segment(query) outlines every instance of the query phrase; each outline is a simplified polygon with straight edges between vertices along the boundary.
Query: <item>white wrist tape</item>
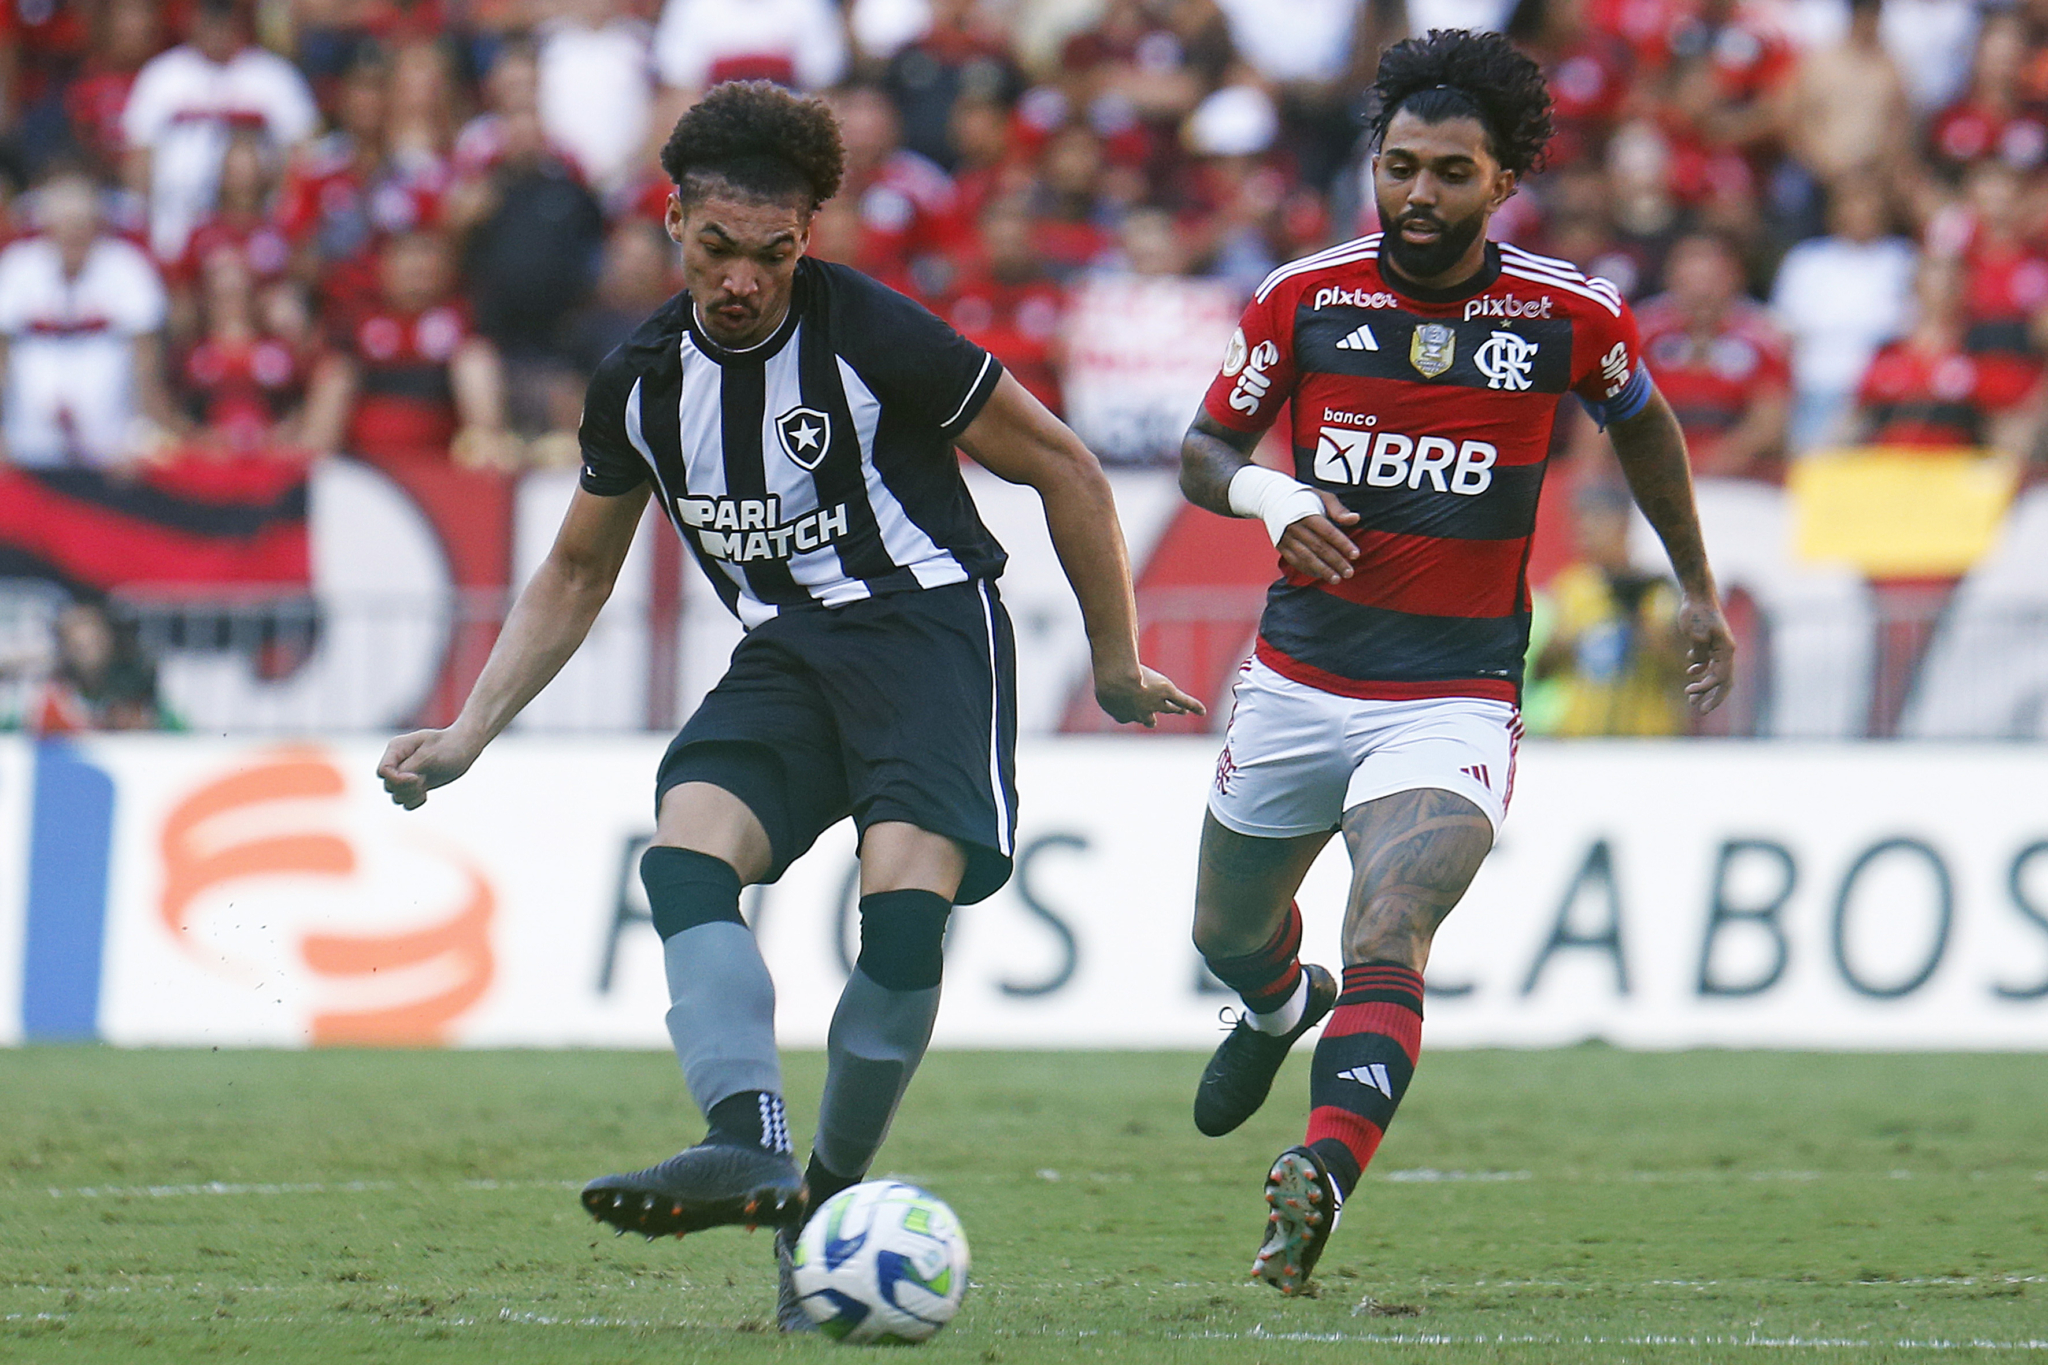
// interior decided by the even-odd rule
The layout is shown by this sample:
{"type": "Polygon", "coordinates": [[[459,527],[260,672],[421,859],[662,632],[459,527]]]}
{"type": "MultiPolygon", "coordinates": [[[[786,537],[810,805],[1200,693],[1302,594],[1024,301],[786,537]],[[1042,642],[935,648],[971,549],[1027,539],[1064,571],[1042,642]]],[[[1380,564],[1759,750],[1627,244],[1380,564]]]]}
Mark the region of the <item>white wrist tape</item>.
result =
{"type": "Polygon", "coordinates": [[[1234,475],[1228,487],[1228,501],[1233,512],[1240,516],[1257,517],[1264,521],[1270,537],[1277,546],[1288,525],[1307,517],[1324,513],[1323,501],[1314,490],[1280,472],[1256,465],[1247,465],[1234,475]]]}

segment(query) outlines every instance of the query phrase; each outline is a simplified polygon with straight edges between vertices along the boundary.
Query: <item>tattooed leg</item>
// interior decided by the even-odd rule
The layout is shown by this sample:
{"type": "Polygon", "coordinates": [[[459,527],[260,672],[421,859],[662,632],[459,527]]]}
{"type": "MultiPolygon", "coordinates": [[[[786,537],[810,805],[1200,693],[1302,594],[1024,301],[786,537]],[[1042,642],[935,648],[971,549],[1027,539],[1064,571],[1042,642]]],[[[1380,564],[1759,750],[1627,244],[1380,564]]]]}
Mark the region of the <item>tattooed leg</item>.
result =
{"type": "Polygon", "coordinates": [[[1353,879],[1344,928],[1344,962],[1349,965],[1371,962],[1396,963],[1418,973],[1425,967],[1433,934],[1464,893],[1492,845],[1492,826],[1480,809],[1465,798],[1440,789],[1416,789],[1360,804],[1344,814],[1343,829],[1353,862],[1353,879]]]}

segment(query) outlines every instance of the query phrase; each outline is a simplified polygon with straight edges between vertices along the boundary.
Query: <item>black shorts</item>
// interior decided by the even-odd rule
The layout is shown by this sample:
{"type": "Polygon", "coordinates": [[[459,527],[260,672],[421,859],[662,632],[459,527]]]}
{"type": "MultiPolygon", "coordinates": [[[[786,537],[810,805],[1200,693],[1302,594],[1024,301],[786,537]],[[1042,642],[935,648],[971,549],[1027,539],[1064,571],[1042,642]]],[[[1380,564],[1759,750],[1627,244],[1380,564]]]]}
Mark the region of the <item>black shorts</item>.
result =
{"type": "Polygon", "coordinates": [[[881,821],[902,821],[955,840],[966,848],[969,862],[956,902],[969,905],[995,893],[1010,877],[1015,833],[1015,657],[1011,624],[992,582],[976,581],[874,597],[841,607],[788,610],[750,631],[734,651],[729,668],[669,747],[659,770],[655,805],[677,784],[695,781],[716,785],[739,797],[761,821],[772,845],[772,882],[825,830],[850,814],[861,832],[881,821]]]}

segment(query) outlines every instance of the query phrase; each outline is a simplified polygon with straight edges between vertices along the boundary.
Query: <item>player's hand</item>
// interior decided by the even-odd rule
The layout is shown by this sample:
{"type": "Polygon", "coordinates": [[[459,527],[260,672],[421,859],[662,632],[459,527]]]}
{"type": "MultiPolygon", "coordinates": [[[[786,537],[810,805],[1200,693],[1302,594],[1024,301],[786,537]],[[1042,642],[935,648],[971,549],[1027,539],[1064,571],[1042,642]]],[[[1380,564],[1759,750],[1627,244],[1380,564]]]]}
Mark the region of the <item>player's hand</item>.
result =
{"type": "Polygon", "coordinates": [[[1168,677],[1140,663],[1134,672],[1124,669],[1109,671],[1098,669],[1095,675],[1096,698],[1103,710],[1119,723],[1138,723],[1154,729],[1157,715],[1206,715],[1206,708],[1202,703],[1179,689],[1168,677]]]}
{"type": "Polygon", "coordinates": [[[1288,525],[1277,546],[1284,564],[1298,574],[1332,583],[1339,582],[1354,575],[1353,563],[1360,553],[1356,544],[1342,528],[1354,526],[1361,520],[1359,514],[1346,508],[1334,494],[1318,489],[1325,508],[1325,515],[1304,517],[1288,525]]]}
{"type": "Polygon", "coordinates": [[[447,730],[424,730],[402,735],[390,742],[376,770],[393,802],[407,810],[415,810],[425,803],[429,791],[453,781],[464,774],[477,757],[477,751],[447,730]]]}
{"type": "Polygon", "coordinates": [[[1684,692],[1693,709],[1700,714],[1711,712],[1724,701],[1733,683],[1735,643],[1720,607],[1712,597],[1698,598],[1687,595],[1681,605],[1677,619],[1679,634],[1687,649],[1688,659],[1684,692]]]}

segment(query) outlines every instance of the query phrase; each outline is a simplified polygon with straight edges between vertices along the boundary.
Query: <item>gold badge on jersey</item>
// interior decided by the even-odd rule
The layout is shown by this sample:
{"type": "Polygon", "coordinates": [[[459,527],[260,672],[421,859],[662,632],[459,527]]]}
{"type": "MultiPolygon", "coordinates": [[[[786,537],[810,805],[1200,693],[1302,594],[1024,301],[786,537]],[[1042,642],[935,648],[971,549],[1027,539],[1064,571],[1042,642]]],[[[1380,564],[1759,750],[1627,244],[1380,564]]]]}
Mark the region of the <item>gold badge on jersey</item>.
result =
{"type": "Polygon", "coordinates": [[[1436,323],[1428,323],[1417,326],[1412,336],[1410,352],[1411,365],[1425,378],[1435,378],[1448,370],[1453,362],[1455,350],[1455,333],[1449,325],[1436,323]]]}

